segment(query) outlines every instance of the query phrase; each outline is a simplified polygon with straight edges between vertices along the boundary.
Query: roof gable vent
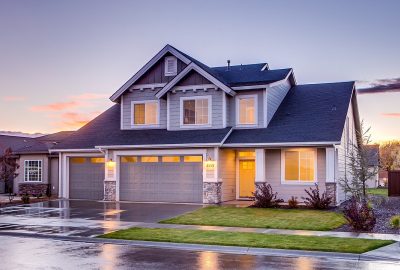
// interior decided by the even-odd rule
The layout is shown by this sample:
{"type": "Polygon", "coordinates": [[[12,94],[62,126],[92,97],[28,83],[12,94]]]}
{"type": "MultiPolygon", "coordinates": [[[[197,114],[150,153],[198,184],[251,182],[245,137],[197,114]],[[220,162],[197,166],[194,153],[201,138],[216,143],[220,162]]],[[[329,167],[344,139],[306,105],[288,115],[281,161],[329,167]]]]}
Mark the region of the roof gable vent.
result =
{"type": "Polygon", "coordinates": [[[165,76],[173,76],[177,75],[177,58],[174,56],[167,56],[169,57],[165,57],[165,76]]]}

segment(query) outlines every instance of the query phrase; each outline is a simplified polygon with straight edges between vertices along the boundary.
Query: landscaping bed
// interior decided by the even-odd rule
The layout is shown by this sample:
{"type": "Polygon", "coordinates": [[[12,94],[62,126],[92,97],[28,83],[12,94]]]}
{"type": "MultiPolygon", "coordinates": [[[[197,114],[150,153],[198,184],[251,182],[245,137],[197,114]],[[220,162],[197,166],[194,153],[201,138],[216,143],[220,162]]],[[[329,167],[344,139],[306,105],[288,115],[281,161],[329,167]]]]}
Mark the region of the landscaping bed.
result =
{"type": "Polygon", "coordinates": [[[360,254],[372,250],[394,243],[394,241],[347,238],[309,236],[287,235],[280,235],[240,232],[229,232],[196,230],[139,228],[135,227],[128,229],[119,231],[99,236],[101,238],[150,241],[164,242],[185,243],[231,246],[237,246],[261,248],[268,248],[285,249],[319,251],[332,252],[355,253],[360,254]]]}
{"type": "MultiPolygon", "coordinates": [[[[22,205],[27,205],[23,203],[22,200],[18,199],[15,199],[11,202],[0,202],[0,208],[13,206],[22,205]]],[[[31,196],[30,200],[30,204],[34,203],[50,201],[51,200],[56,199],[56,197],[50,197],[32,198],[31,196]]]]}
{"type": "Polygon", "coordinates": [[[234,227],[268,228],[281,229],[306,230],[313,230],[326,231],[334,229],[346,224],[346,220],[341,213],[337,213],[333,211],[321,210],[299,209],[244,208],[240,208],[227,206],[211,206],[199,209],[193,212],[162,221],[159,223],[175,224],[198,225],[223,226],[234,227]]]}

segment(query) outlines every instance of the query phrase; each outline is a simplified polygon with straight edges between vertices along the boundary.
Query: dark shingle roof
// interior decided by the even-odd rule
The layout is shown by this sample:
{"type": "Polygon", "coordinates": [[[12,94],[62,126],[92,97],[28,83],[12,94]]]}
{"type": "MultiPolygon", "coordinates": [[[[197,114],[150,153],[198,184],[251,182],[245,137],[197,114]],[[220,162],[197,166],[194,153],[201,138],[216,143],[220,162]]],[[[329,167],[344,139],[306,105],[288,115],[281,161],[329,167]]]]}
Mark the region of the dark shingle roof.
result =
{"type": "Polygon", "coordinates": [[[10,135],[0,135],[0,155],[6,150],[4,149],[11,148],[14,152],[15,150],[34,142],[34,138],[30,137],[8,136],[10,135]]]}
{"type": "Polygon", "coordinates": [[[253,129],[240,129],[234,130],[225,143],[280,143],[303,142],[335,142],[340,141],[346,117],[354,86],[354,82],[345,82],[341,83],[330,83],[320,84],[298,85],[291,88],[272,119],[267,128],[253,129]]]}
{"type": "Polygon", "coordinates": [[[58,144],[70,136],[75,132],[72,131],[63,131],[52,134],[46,135],[39,137],[36,138],[30,141],[22,146],[15,148],[15,153],[18,154],[23,154],[44,153],[48,153],[49,149],[53,148],[58,144]]]}
{"type": "Polygon", "coordinates": [[[128,130],[120,130],[120,105],[116,104],[83,127],[74,133],[75,134],[58,145],[53,149],[92,149],[96,146],[129,145],[134,145],[138,146],[143,145],[187,144],[216,144],[221,142],[229,132],[230,128],[220,129],[198,130],[172,131],[168,131],[165,129],[128,130]]]}
{"type": "Polygon", "coordinates": [[[367,151],[368,163],[369,166],[379,166],[379,145],[366,145],[365,147],[367,151]]]}

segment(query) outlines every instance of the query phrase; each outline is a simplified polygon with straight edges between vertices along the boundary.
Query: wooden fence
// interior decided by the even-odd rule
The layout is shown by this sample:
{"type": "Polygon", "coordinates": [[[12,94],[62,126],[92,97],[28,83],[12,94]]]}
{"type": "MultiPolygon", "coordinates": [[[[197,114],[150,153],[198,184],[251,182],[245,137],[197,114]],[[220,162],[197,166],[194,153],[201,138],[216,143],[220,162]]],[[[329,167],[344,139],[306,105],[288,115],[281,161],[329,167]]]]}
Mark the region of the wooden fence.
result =
{"type": "Polygon", "coordinates": [[[391,196],[400,196],[400,171],[389,171],[388,174],[388,195],[391,196]]]}

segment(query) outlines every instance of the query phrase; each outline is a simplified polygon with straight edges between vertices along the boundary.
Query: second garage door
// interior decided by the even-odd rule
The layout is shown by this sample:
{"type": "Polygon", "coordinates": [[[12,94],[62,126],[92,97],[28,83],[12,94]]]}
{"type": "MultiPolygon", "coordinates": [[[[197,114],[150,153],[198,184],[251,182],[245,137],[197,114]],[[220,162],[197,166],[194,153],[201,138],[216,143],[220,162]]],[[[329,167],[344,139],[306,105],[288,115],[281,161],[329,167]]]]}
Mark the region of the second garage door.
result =
{"type": "Polygon", "coordinates": [[[104,196],[104,181],[105,175],[104,158],[90,157],[74,157],[69,159],[69,198],[74,199],[101,200],[103,200],[104,196]]]}
{"type": "Polygon", "coordinates": [[[202,173],[202,156],[130,156],[128,157],[121,157],[120,178],[120,200],[125,201],[160,202],[179,202],[202,203],[203,180],[202,173]]]}

